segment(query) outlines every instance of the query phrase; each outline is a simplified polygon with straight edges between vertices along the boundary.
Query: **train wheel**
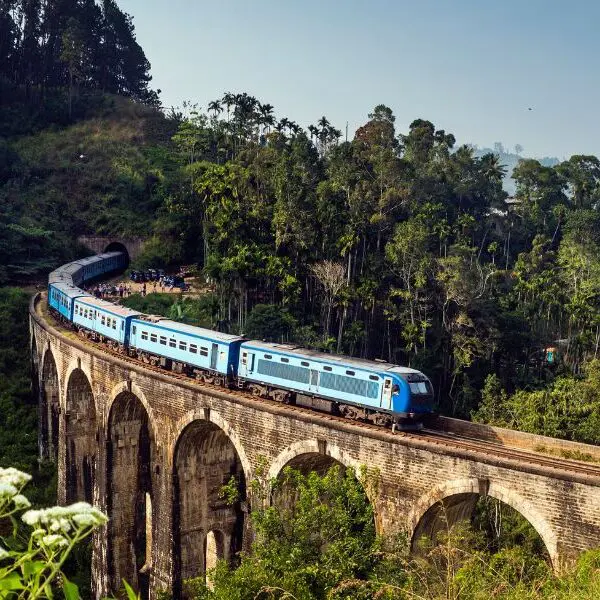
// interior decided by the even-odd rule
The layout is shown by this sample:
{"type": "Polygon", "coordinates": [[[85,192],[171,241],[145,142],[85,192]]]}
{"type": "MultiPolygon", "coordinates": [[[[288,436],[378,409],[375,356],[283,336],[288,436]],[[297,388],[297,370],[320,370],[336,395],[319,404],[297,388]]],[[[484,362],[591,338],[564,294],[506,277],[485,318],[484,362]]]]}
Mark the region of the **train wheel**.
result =
{"type": "Polygon", "coordinates": [[[249,384],[249,389],[252,395],[256,397],[265,397],[269,394],[264,386],[257,385],[255,384],[251,384],[250,386],[249,384]]]}
{"type": "Polygon", "coordinates": [[[289,392],[282,390],[274,390],[272,393],[272,398],[277,401],[283,403],[288,404],[291,396],[289,392]]]}

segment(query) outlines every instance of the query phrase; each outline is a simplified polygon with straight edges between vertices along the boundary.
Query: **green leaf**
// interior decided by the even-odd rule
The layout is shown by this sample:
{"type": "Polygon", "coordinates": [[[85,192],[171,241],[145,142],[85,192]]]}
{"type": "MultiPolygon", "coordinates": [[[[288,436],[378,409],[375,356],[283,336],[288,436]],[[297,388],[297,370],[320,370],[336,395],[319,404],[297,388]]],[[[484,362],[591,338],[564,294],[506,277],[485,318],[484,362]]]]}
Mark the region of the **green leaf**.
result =
{"type": "Polygon", "coordinates": [[[78,586],[72,582],[71,583],[63,573],[63,592],[66,600],[80,600],[80,596],[78,586]]]}
{"type": "Polygon", "coordinates": [[[0,579],[0,591],[7,591],[18,590],[25,589],[21,578],[18,573],[12,573],[7,576],[0,579]]]}
{"type": "Polygon", "coordinates": [[[27,561],[23,564],[22,569],[24,577],[28,579],[40,572],[48,566],[44,562],[38,561],[27,561]]]}
{"type": "Polygon", "coordinates": [[[140,600],[140,597],[127,582],[128,581],[122,580],[127,596],[128,600],[140,600]]]}

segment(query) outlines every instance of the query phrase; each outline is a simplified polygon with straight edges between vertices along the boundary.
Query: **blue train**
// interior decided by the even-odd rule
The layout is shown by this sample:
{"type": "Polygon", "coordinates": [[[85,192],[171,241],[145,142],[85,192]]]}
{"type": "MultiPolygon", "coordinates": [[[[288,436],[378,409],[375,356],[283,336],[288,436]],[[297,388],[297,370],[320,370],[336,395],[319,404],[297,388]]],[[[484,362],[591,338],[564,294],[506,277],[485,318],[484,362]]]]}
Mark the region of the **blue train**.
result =
{"type": "Polygon", "coordinates": [[[124,253],[109,252],[66,264],[50,274],[48,288],[48,305],[62,320],[71,323],[82,335],[108,344],[115,349],[148,363],[192,376],[201,381],[247,390],[256,396],[345,416],[350,419],[369,421],[379,425],[407,428],[418,427],[433,411],[433,389],[430,381],[424,374],[416,370],[380,361],[370,361],[311,351],[294,345],[262,342],[176,322],[162,317],[147,315],[94,297],[78,287],[87,282],[125,268],[128,260],[124,253]]]}

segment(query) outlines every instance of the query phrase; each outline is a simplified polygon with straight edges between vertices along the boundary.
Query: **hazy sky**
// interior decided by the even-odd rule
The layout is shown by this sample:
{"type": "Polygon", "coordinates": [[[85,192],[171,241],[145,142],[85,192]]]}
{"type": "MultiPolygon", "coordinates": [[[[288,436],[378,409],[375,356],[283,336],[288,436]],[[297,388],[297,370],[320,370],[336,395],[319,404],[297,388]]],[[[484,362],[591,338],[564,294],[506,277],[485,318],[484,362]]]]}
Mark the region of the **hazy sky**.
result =
{"type": "Polygon", "coordinates": [[[454,133],[458,141],[490,146],[497,140],[510,147],[521,143],[527,155],[567,157],[576,153],[600,154],[600,82],[598,76],[600,1],[588,0],[244,0],[117,0],[120,7],[133,16],[137,37],[152,65],[153,86],[161,89],[164,106],[178,105],[189,99],[206,108],[208,102],[221,97],[225,91],[246,92],[275,106],[276,117],[286,116],[305,127],[324,115],[342,131],[349,122],[350,138],[376,104],[383,103],[393,108],[398,131],[405,131],[414,118],[427,118],[438,128],[454,133]]]}

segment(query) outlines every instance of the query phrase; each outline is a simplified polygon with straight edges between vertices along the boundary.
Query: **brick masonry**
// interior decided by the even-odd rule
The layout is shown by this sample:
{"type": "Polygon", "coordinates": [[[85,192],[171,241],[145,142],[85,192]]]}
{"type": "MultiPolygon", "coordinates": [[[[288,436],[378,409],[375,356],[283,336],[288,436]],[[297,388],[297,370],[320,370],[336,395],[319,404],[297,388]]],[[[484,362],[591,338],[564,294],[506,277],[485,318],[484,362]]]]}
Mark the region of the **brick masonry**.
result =
{"type": "Polygon", "coordinates": [[[494,497],[517,509],[538,531],[557,570],[587,549],[600,546],[600,480],[575,471],[567,460],[562,470],[491,455],[483,447],[481,452],[453,450],[422,438],[358,426],[299,409],[221,391],[159,373],[108,354],[45,321],[33,304],[30,316],[34,370],[37,376],[34,386],[40,393],[40,445],[43,456],[57,456],[59,472],[59,501],[89,498],[110,514],[110,525],[95,537],[93,562],[96,598],[114,590],[123,577],[136,584],[146,597],[155,597],[159,589],[179,589],[181,578],[204,570],[207,546],[224,558],[249,542],[247,513],[253,501],[245,491],[257,474],[274,479],[288,463],[309,466],[338,462],[357,471],[364,465],[379,470],[379,488],[370,491],[379,532],[405,531],[412,538],[439,528],[440,502],[444,501],[448,520],[464,517],[479,494],[494,497]],[[218,489],[232,477],[237,481],[242,501],[232,508],[218,497],[218,489]]]}

